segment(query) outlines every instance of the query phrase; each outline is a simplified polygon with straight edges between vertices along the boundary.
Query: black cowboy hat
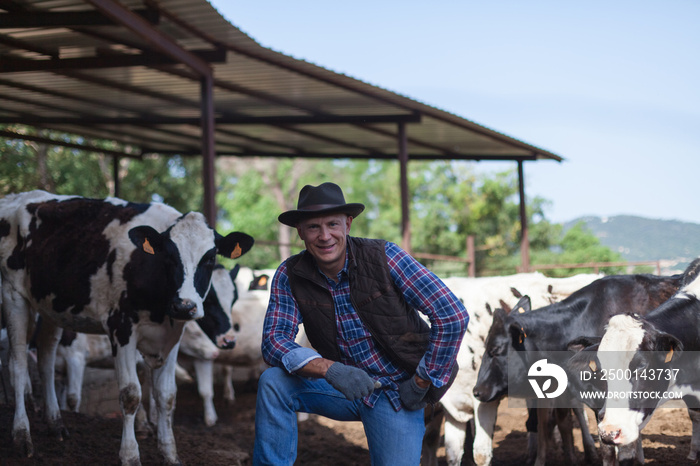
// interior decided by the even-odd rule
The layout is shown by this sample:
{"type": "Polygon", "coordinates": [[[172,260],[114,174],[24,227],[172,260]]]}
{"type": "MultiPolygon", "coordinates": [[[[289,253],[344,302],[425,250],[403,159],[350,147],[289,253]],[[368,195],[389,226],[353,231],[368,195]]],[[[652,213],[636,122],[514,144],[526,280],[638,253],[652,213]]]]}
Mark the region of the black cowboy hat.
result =
{"type": "Polygon", "coordinates": [[[326,182],[318,186],[305,185],[301,190],[299,196],[296,210],[290,210],[279,215],[278,220],[284,224],[293,227],[301,220],[309,218],[321,216],[333,213],[341,212],[353,217],[357,216],[364,210],[365,206],[360,203],[346,203],[342,190],[338,185],[330,182],[326,182]]]}

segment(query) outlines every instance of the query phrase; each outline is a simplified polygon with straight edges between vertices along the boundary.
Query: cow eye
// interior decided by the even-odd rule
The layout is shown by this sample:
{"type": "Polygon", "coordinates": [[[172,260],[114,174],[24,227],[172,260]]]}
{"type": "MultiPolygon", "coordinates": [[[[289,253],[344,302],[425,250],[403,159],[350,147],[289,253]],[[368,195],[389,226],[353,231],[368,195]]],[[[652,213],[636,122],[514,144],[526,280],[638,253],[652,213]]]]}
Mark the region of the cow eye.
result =
{"type": "Polygon", "coordinates": [[[213,268],[216,264],[216,252],[214,251],[208,251],[204,256],[200,262],[200,264],[208,268],[213,268]]]}

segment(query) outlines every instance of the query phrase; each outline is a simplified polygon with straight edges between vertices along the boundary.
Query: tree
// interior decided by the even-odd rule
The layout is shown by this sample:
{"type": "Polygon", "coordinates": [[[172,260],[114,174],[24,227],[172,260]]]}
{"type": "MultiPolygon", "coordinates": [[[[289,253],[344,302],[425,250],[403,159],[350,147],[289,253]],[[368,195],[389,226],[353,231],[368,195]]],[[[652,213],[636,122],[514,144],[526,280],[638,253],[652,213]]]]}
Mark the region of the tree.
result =
{"type": "MultiPolygon", "coordinates": [[[[538,251],[532,264],[577,264],[597,262],[625,262],[621,254],[613,251],[608,247],[602,245],[597,237],[587,228],[583,222],[579,222],[564,234],[554,248],[538,251]]],[[[548,271],[548,275],[555,276],[567,276],[577,273],[591,272],[592,270],[577,268],[575,269],[555,269],[548,271]]],[[[607,274],[617,274],[624,273],[624,267],[618,266],[600,268],[600,272],[607,274]]]]}

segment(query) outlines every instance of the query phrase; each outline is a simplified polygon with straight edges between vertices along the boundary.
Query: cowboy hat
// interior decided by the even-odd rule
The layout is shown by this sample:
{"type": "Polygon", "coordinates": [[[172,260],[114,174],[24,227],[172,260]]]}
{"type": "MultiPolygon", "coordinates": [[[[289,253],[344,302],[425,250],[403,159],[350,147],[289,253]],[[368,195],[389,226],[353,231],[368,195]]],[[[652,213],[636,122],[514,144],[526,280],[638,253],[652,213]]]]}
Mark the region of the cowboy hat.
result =
{"type": "Polygon", "coordinates": [[[282,223],[291,227],[295,227],[298,222],[304,219],[321,216],[338,212],[344,213],[355,218],[364,210],[365,206],[360,203],[346,203],[342,190],[338,185],[330,182],[325,182],[318,186],[305,185],[301,190],[299,196],[296,210],[290,210],[279,215],[278,220],[282,223]]]}

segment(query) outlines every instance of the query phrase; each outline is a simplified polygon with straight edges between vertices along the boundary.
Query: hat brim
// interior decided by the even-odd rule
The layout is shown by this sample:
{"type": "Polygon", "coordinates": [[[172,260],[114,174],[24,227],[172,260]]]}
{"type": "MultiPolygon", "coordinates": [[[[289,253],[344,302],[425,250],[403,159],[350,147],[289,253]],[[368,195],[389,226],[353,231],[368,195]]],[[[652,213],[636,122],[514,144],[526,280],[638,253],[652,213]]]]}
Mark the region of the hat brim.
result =
{"type": "Polygon", "coordinates": [[[350,203],[323,209],[311,210],[290,210],[279,215],[278,220],[280,222],[291,227],[296,227],[297,223],[302,220],[315,217],[323,216],[334,213],[343,213],[356,218],[366,207],[360,203],[350,203]]]}

